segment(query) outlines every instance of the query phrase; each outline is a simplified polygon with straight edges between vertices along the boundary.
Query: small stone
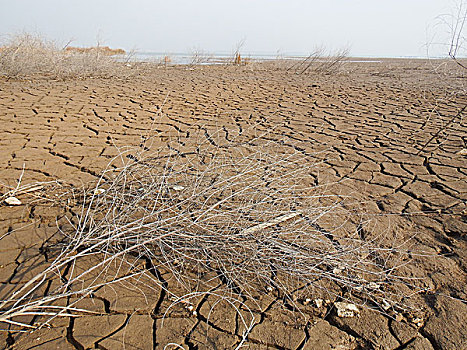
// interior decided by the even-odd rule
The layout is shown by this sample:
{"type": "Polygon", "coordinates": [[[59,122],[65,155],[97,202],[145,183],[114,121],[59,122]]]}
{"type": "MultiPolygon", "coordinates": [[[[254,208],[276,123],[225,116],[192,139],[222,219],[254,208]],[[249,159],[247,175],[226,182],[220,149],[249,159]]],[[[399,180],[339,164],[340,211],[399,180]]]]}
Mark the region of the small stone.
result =
{"type": "Polygon", "coordinates": [[[323,299],[318,299],[320,298],[316,299],[315,298],[314,302],[316,306],[316,307],[321,308],[323,305],[323,299]]]}
{"type": "Polygon", "coordinates": [[[342,273],[343,269],[341,268],[335,268],[332,270],[333,274],[337,275],[342,273]]]}
{"type": "Polygon", "coordinates": [[[423,319],[419,317],[416,317],[412,319],[411,322],[417,326],[418,327],[424,326],[423,325],[424,322],[423,319]]]}
{"type": "Polygon", "coordinates": [[[383,299],[381,305],[382,308],[386,311],[390,309],[391,308],[391,304],[385,299],[383,299]]]}
{"type": "Polygon", "coordinates": [[[397,322],[402,322],[402,321],[404,318],[402,314],[398,313],[399,314],[396,314],[395,318],[397,322]]]}
{"type": "Polygon", "coordinates": [[[101,188],[98,188],[94,190],[94,194],[96,195],[100,195],[106,192],[105,191],[105,190],[101,188]]]}
{"type": "Polygon", "coordinates": [[[359,316],[360,313],[359,310],[355,304],[348,303],[342,302],[335,302],[334,305],[337,311],[337,315],[338,317],[342,317],[349,318],[359,316]]]}
{"type": "Polygon", "coordinates": [[[172,186],[172,189],[176,191],[181,191],[185,189],[185,187],[180,185],[176,185],[172,186]]]}
{"type": "Polygon", "coordinates": [[[7,205],[13,206],[17,206],[22,204],[20,200],[13,196],[12,196],[10,197],[9,197],[4,200],[7,205]]]}

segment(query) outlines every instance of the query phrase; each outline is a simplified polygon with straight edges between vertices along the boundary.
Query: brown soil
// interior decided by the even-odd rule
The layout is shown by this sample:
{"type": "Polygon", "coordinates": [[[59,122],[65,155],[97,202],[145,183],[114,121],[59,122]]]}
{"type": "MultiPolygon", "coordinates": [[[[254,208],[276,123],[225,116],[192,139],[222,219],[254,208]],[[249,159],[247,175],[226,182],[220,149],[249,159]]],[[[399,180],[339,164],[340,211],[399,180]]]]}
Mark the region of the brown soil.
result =
{"type": "MultiPolygon", "coordinates": [[[[390,316],[363,308],[358,318],[339,318],[332,306],[336,296],[320,307],[299,299],[294,307],[274,293],[264,296],[254,310],[255,325],[243,346],[254,349],[467,349],[467,247],[466,243],[467,225],[467,126],[463,114],[445,126],[467,103],[462,77],[454,71],[435,72],[435,66],[427,61],[383,60],[379,62],[347,64],[339,74],[328,75],[302,74],[273,65],[169,67],[154,69],[144,76],[129,79],[43,80],[0,80],[0,181],[6,186],[15,187],[24,167],[22,184],[59,179],[65,185],[81,186],[95,181],[115,152],[115,146],[137,145],[151,127],[156,128],[160,147],[170,135],[176,134],[191,145],[189,130],[198,129],[211,143],[243,133],[269,131],[269,137],[300,142],[319,164],[316,173],[316,184],[327,185],[328,192],[351,196],[367,219],[375,222],[375,231],[413,239],[417,248],[426,252],[427,256],[414,256],[403,271],[409,276],[422,276],[426,292],[417,297],[418,311],[403,313],[396,321],[390,316]]],[[[119,285],[98,290],[94,297],[82,300],[77,306],[93,310],[97,314],[55,320],[51,327],[25,333],[1,332],[0,347],[16,349],[162,349],[170,342],[186,349],[229,349],[238,346],[243,331],[235,312],[226,305],[204,298],[195,302],[196,316],[181,306],[165,314],[170,303],[166,293],[155,287],[133,289],[119,285]]],[[[33,194],[20,195],[21,206],[0,205],[0,299],[4,299],[13,288],[26,282],[47,263],[48,256],[43,247],[56,232],[56,218],[60,209],[45,203],[35,204],[33,194]]],[[[41,320],[29,318],[23,321],[34,323],[41,320]]]]}

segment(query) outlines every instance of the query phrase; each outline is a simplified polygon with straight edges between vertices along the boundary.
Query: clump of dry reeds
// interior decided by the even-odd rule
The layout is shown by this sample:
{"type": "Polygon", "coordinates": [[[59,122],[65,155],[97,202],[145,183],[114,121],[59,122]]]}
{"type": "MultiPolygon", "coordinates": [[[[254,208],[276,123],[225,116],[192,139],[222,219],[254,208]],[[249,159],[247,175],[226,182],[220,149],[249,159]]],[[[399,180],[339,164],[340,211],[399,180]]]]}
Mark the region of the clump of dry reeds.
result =
{"type": "Polygon", "coordinates": [[[296,72],[298,74],[310,73],[325,74],[334,74],[340,71],[346,60],[348,56],[349,50],[347,49],[341,49],[336,51],[332,53],[326,53],[323,48],[318,48],[305,58],[296,62],[287,69],[287,70],[296,72]]]}
{"type": "Polygon", "coordinates": [[[408,256],[400,246],[379,244],[377,239],[365,240],[349,221],[354,219],[342,204],[342,197],[327,194],[317,186],[311,172],[313,164],[301,147],[286,147],[283,142],[260,137],[237,143],[216,144],[213,138],[182,150],[180,140],[169,147],[153,151],[145,143],[142,147],[122,149],[111,162],[96,185],[79,196],[74,196],[74,210],[61,230],[62,240],[55,245],[62,248],[48,267],[15,292],[10,298],[0,303],[0,321],[19,326],[31,326],[15,319],[25,315],[46,316],[52,318],[86,311],[69,304],[59,304],[60,300],[74,298],[79,299],[106,285],[146,280],[150,288],[167,288],[154,271],[170,271],[182,290],[175,297],[177,301],[211,292],[213,287],[220,283],[224,287],[216,290],[217,295],[242,301],[253,300],[261,293],[276,293],[292,303],[322,291],[340,298],[354,298],[369,305],[384,305],[384,309],[405,307],[405,280],[397,274],[398,264],[408,256]],[[62,280],[47,292],[46,297],[42,294],[44,283],[56,277],[62,280]],[[66,267],[68,275],[61,275],[66,267]]]}
{"type": "Polygon", "coordinates": [[[37,76],[44,76],[54,78],[85,77],[106,77],[127,75],[130,70],[123,59],[119,61],[109,55],[109,51],[100,47],[81,49],[60,48],[53,42],[36,35],[25,33],[20,34],[11,36],[8,42],[3,45],[0,51],[0,76],[4,76],[10,78],[17,78],[37,76]]]}

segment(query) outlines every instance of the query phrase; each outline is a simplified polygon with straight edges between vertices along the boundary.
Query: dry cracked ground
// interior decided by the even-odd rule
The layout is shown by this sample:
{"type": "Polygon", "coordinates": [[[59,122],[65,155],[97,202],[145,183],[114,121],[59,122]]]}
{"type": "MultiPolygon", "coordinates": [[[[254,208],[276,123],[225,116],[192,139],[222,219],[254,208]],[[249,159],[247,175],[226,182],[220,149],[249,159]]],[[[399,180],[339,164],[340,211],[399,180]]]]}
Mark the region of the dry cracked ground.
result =
{"type": "MultiPolygon", "coordinates": [[[[46,79],[0,80],[0,178],[3,194],[16,186],[21,176],[21,185],[54,180],[78,188],[95,181],[119,147],[139,144],[148,131],[154,134],[158,147],[168,147],[167,140],[175,135],[184,148],[199,141],[194,136],[215,145],[245,134],[265,133],[269,139],[280,139],[284,147],[298,147],[316,161],[315,182],[330,192],[351,197],[356,201],[367,219],[390,232],[404,231],[427,256],[414,256],[408,265],[414,276],[422,276],[425,292],[416,296],[420,307],[415,315],[403,314],[397,317],[362,308],[358,317],[338,317],[334,308],[335,294],[326,304],[297,299],[294,306],[272,293],[267,293],[253,311],[254,325],[247,339],[242,343],[243,328],[238,314],[228,306],[203,297],[189,307],[179,305],[167,311],[171,302],[167,293],[156,286],[133,288],[116,285],[111,288],[101,288],[77,305],[95,313],[57,319],[48,326],[33,332],[15,332],[12,325],[2,324],[0,347],[11,349],[229,349],[239,346],[254,349],[467,349],[467,242],[467,126],[462,109],[467,103],[462,74],[422,60],[383,60],[379,62],[349,63],[338,73],[329,75],[306,72],[302,74],[274,65],[175,67],[154,68],[144,75],[127,79],[81,79],[60,81],[46,79]]],[[[57,207],[34,197],[34,191],[19,196],[22,206],[0,205],[0,299],[7,299],[13,289],[26,283],[50,258],[45,247],[57,231],[57,207]]],[[[40,319],[32,316],[21,320],[32,325],[40,323],[40,319]]],[[[168,281],[171,277],[162,270],[158,278],[168,281]]],[[[42,291],[47,296],[48,284],[42,291]]]]}

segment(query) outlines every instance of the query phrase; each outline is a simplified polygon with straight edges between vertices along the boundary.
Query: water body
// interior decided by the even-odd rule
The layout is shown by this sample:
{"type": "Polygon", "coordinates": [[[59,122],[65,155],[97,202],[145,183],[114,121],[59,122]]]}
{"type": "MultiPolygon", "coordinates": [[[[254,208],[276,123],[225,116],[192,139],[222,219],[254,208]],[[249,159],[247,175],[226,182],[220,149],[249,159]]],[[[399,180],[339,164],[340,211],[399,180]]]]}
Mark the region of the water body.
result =
{"type": "MultiPolygon", "coordinates": [[[[194,63],[201,64],[205,63],[206,64],[225,63],[225,61],[232,59],[234,55],[231,53],[206,53],[202,52],[197,54],[191,53],[173,53],[161,52],[141,51],[133,53],[133,57],[138,61],[151,62],[164,62],[169,60],[171,61],[166,63],[177,64],[189,64],[194,63]]],[[[240,54],[243,59],[259,60],[260,61],[277,59],[278,58],[298,58],[303,56],[287,56],[287,57],[269,54],[240,54]]]]}
{"type": "MultiPolygon", "coordinates": [[[[234,54],[230,53],[206,53],[202,52],[197,54],[191,53],[172,53],[162,52],[142,51],[138,51],[131,54],[132,57],[137,61],[162,63],[173,64],[221,64],[233,59],[234,54]]],[[[275,54],[255,53],[253,54],[241,54],[242,59],[245,59],[255,61],[265,61],[281,59],[296,60],[303,60],[310,56],[309,55],[303,54],[275,54]]],[[[381,60],[372,58],[349,58],[345,62],[356,63],[377,63],[382,62],[381,60]]]]}

